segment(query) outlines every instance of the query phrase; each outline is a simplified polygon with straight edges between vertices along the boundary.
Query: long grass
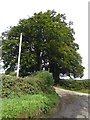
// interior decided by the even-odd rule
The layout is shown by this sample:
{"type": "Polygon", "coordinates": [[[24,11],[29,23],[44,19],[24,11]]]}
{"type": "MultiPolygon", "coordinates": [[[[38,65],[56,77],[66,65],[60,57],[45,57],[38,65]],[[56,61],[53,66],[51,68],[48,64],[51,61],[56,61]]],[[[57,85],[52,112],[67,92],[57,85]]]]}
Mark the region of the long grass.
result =
{"type": "Polygon", "coordinates": [[[2,105],[2,117],[3,119],[8,118],[28,118],[39,117],[43,115],[44,114],[45,114],[50,111],[51,108],[55,107],[55,106],[58,102],[58,96],[55,94],[45,94],[41,93],[43,94],[31,95],[24,95],[19,97],[11,98],[3,98],[2,105]]]}

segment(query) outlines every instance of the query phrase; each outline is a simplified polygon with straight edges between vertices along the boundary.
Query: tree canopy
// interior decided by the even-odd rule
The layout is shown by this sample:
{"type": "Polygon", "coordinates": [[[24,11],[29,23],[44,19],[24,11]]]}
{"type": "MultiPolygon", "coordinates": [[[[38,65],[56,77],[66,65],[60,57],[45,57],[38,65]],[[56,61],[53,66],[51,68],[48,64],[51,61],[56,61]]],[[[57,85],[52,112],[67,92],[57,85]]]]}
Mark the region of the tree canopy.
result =
{"type": "Polygon", "coordinates": [[[67,23],[65,14],[56,13],[54,10],[49,10],[43,13],[42,12],[36,13],[31,17],[30,17],[27,19],[21,19],[17,25],[9,28],[11,29],[2,33],[2,57],[4,64],[4,68],[6,69],[6,73],[8,74],[16,69],[17,69],[17,62],[19,45],[19,41],[20,33],[24,34],[23,35],[22,46],[21,54],[20,69],[20,76],[26,76],[36,71],[44,70],[42,69],[48,70],[53,73],[53,77],[56,79],[59,79],[59,75],[62,74],[64,75],[65,74],[68,76],[78,77],[82,77],[84,68],[82,65],[82,59],[80,55],[77,51],[79,49],[79,45],[76,43],[75,42],[74,34],[75,34],[74,30],[71,26],[71,22],[67,23]]]}

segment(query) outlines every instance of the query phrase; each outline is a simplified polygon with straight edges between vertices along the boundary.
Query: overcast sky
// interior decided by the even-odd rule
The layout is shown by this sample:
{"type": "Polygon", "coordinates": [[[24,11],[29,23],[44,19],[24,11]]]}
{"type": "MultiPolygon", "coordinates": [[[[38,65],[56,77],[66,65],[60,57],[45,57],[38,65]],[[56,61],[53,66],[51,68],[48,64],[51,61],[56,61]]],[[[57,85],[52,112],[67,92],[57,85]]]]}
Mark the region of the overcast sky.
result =
{"type": "Polygon", "coordinates": [[[56,12],[64,14],[65,13],[67,17],[67,21],[73,21],[74,25],[72,27],[74,28],[75,32],[75,42],[79,44],[80,47],[78,52],[79,52],[83,59],[83,65],[85,68],[83,80],[84,78],[88,78],[88,0],[1,0],[0,3],[0,36],[3,31],[7,30],[7,27],[17,25],[19,19],[28,18],[28,16],[32,16],[35,12],[38,12],[43,11],[44,12],[48,10],[53,10],[53,8],[56,12]]]}

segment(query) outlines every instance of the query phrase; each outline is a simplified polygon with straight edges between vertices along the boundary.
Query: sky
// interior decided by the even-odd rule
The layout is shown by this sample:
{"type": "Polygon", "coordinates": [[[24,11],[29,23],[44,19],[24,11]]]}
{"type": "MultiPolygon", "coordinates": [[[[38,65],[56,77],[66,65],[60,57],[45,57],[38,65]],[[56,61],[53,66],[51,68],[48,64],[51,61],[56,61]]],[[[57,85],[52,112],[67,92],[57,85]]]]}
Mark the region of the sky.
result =
{"type": "Polygon", "coordinates": [[[72,21],[73,23],[72,29],[73,28],[75,32],[75,42],[79,44],[79,52],[83,59],[82,58],[83,63],[82,64],[85,68],[84,72],[84,76],[83,79],[87,79],[88,77],[88,0],[1,0],[0,3],[0,34],[9,28],[9,26],[12,26],[17,25],[20,19],[31,17],[34,13],[37,13],[41,11],[45,12],[45,11],[49,10],[53,10],[53,9],[58,13],[65,14],[67,18],[67,22],[72,21]]]}

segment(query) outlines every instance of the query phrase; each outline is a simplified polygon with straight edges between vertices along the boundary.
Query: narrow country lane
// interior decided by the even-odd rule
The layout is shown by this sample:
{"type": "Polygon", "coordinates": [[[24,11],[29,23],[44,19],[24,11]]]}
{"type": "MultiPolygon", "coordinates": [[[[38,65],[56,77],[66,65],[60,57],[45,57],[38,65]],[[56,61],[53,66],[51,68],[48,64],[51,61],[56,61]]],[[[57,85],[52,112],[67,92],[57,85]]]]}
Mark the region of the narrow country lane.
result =
{"type": "Polygon", "coordinates": [[[71,91],[62,89],[60,88],[55,87],[55,90],[57,94],[61,97],[60,104],[58,107],[58,109],[56,113],[54,114],[53,114],[52,118],[89,118],[90,120],[89,116],[90,118],[89,114],[90,116],[89,104],[88,97],[89,99],[90,95],[82,93],[76,92],[71,91]]]}

